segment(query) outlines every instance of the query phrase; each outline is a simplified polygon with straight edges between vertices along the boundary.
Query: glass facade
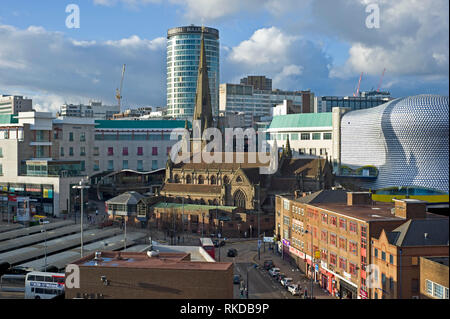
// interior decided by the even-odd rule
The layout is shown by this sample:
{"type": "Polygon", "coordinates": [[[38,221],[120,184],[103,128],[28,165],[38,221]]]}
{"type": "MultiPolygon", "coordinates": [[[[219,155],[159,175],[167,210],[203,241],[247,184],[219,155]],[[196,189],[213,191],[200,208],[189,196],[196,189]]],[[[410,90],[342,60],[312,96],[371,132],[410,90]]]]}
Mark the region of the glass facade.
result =
{"type": "MultiPolygon", "coordinates": [[[[198,68],[200,53],[201,27],[189,26],[169,29],[167,39],[167,105],[168,109],[167,114],[170,116],[182,118],[192,118],[194,110],[196,92],[198,68]]],[[[205,28],[204,35],[205,47],[208,70],[208,76],[213,116],[217,116],[218,112],[219,90],[219,34],[218,30],[210,28],[205,28]]]]}

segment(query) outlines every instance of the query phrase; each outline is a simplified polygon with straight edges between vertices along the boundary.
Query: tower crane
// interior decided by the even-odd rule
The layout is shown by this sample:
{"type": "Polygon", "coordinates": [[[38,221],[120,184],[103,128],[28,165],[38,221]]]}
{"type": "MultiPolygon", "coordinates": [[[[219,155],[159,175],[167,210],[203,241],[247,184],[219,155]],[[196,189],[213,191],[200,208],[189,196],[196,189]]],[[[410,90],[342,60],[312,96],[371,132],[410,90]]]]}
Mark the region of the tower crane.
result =
{"type": "Polygon", "coordinates": [[[355,93],[352,95],[356,97],[359,96],[359,93],[361,81],[363,73],[362,71],[361,74],[362,75],[360,75],[357,88],[356,93],[355,93]]]}
{"type": "Polygon", "coordinates": [[[124,76],[125,70],[125,64],[123,64],[122,73],[120,84],[120,89],[116,89],[116,96],[115,96],[118,101],[119,109],[120,111],[122,95],[122,89],[124,76]]]}

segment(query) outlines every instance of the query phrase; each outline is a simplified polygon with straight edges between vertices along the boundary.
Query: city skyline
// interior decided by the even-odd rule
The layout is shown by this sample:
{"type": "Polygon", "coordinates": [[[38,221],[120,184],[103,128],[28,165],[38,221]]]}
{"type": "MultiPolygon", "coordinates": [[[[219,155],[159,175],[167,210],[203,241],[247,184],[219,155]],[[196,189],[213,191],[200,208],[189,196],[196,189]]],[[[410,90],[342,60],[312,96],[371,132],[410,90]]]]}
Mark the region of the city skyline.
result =
{"type": "Polygon", "coordinates": [[[220,1],[163,1],[153,0],[137,1],[84,0],[76,3],[80,12],[80,28],[68,29],[65,23],[71,12],[66,12],[67,3],[49,6],[51,2],[5,1],[0,16],[0,37],[4,45],[0,50],[0,84],[3,94],[17,94],[32,98],[37,109],[55,112],[62,103],[86,103],[88,99],[100,99],[106,104],[113,104],[115,89],[119,86],[122,63],[127,65],[124,83],[122,104],[126,106],[165,105],[166,33],[172,27],[194,24],[217,28],[221,34],[220,49],[220,83],[239,83],[239,79],[248,75],[264,75],[273,79],[273,87],[288,90],[311,90],[317,95],[339,95],[350,96],[356,91],[359,75],[363,72],[361,90],[377,89],[384,67],[386,72],[380,88],[390,91],[394,97],[421,94],[448,94],[448,2],[438,0],[420,4],[405,0],[392,4],[385,1],[372,1],[379,6],[380,20],[379,28],[367,28],[366,21],[371,14],[368,1],[322,1],[318,3],[311,1],[286,1],[267,0],[257,6],[253,0],[241,5],[236,1],[227,1],[226,6],[220,1]]]}

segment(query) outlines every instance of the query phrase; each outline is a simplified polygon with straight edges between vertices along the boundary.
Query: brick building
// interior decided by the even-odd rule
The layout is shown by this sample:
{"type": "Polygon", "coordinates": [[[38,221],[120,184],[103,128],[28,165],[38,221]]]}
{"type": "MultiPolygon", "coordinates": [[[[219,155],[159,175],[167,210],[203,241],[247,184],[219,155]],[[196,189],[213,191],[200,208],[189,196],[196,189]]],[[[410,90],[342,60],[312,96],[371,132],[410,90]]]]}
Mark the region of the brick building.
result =
{"type": "Polygon", "coordinates": [[[420,257],[419,264],[420,262],[420,299],[449,299],[449,257],[447,256],[445,257],[420,257]]]}
{"type": "Polygon", "coordinates": [[[406,200],[395,200],[395,214],[406,219],[404,223],[391,231],[383,230],[379,236],[373,236],[371,253],[372,257],[372,262],[378,268],[375,272],[374,283],[377,288],[371,289],[371,299],[404,299],[419,298],[421,289],[420,266],[419,258],[427,256],[448,256],[449,250],[449,243],[448,218],[426,213],[426,202],[408,199],[406,200]]]}
{"type": "MultiPolygon", "coordinates": [[[[180,252],[172,253],[160,253],[156,256],[149,257],[147,253],[129,252],[101,252],[99,256],[91,254],[73,263],[79,267],[80,288],[65,288],[65,299],[81,298],[122,299],[233,299],[233,263],[192,261],[189,253],[180,252]]],[[[69,271],[66,276],[70,275],[69,271]]]]}
{"type": "Polygon", "coordinates": [[[280,247],[285,257],[293,259],[303,271],[320,283],[322,287],[334,295],[338,295],[343,298],[369,298],[370,294],[367,284],[369,274],[367,266],[373,263],[371,253],[371,238],[378,238],[383,230],[390,231],[405,223],[405,217],[401,215],[395,215],[394,204],[388,203],[371,202],[370,193],[358,192],[348,193],[342,190],[323,190],[318,192],[303,196],[277,196],[276,200],[275,233],[278,238],[280,247]]]}

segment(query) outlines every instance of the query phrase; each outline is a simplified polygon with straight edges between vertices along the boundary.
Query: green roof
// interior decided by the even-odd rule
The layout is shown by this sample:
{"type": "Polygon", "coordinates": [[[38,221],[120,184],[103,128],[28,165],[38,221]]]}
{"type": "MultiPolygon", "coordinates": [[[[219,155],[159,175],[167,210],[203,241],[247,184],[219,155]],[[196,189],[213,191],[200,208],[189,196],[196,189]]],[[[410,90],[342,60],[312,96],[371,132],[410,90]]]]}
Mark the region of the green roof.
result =
{"type": "Polygon", "coordinates": [[[18,122],[18,118],[17,120],[16,115],[12,114],[0,114],[0,124],[17,124],[18,122]]]}
{"type": "Polygon", "coordinates": [[[206,205],[192,204],[188,204],[170,203],[160,202],[152,206],[154,208],[166,208],[183,209],[183,205],[185,211],[197,210],[212,210],[217,208],[218,210],[222,210],[231,211],[237,208],[238,207],[230,206],[224,206],[206,205]]]}
{"type": "Polygon", "coordinates": [[[274,116],[269,128],[269,129],[278,128],[286,128],[309,127],[332,127],[332,112],[327,112],[325,113],[307,113],[293,114],[274,116]]]}
{"type": "Polygon", "coordinates": [[[147,129],[166,129],[185,128],[185,120],[96,120],[95,123],[97,129],[112,129],[131,128],[140,129],[138,128],[147,129]]]}

